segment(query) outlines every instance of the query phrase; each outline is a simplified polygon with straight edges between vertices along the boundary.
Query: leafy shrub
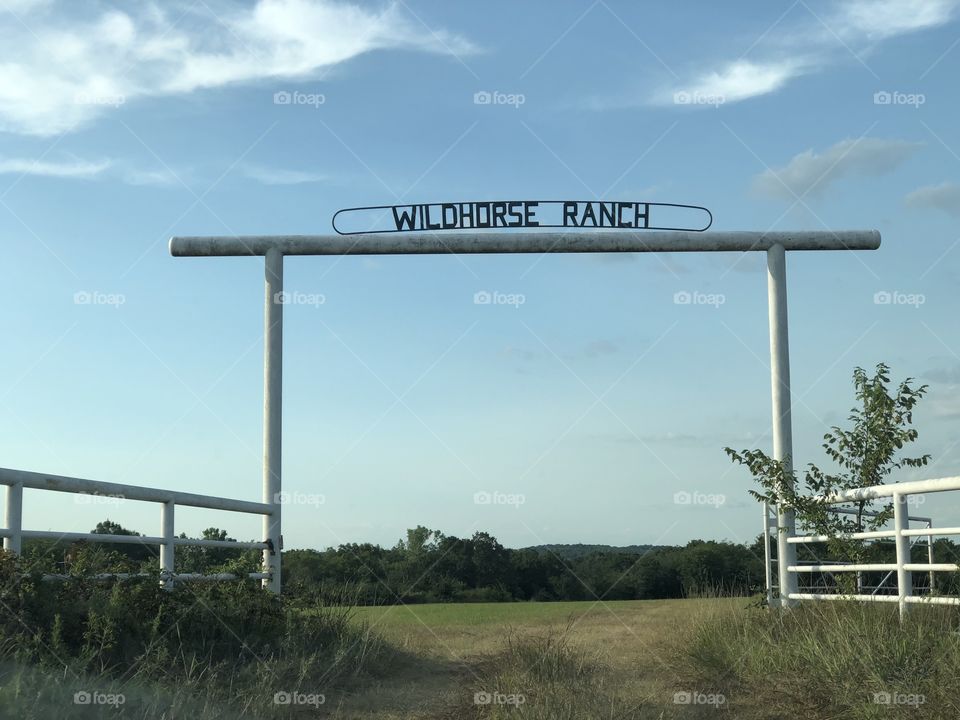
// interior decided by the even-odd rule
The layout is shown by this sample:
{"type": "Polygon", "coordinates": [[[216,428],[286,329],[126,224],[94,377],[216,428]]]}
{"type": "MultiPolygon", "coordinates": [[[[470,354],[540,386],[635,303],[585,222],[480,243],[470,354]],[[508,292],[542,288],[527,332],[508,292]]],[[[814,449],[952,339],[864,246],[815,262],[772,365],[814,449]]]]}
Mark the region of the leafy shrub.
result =
{"type": "MultiPolygon", "coordinates": [[[[378,637],[351,620],[349,608],[302,601],[295,603],[271,594],[248,581],[203,584],[179,583],[174,591],[161,590],[158,576],[100,583],[85,575],[58,582],[45,581],[38,573],[24,573],[20,559],[4,553],[0,557],[0,643],[0,717],[67,717],[76,709],[72,694],[98,688],[102,693],[121,692],[127,697],[125,717],[168,717],[176,706],[192,717],[285,717],[305,708],[273,702],[278,693],[297,693],[333,700],[359,678],[383,672],[393,653],[378,637]],[[47,708],[34,716],[27,712],[32,708],[47,708]],[[60,710],[49,713],[51,703],[60,710]],[[3,714],[14,706],[17,713],[3,714]]],[[[86,707],[86,713],[107,709],[86,707]]]]}

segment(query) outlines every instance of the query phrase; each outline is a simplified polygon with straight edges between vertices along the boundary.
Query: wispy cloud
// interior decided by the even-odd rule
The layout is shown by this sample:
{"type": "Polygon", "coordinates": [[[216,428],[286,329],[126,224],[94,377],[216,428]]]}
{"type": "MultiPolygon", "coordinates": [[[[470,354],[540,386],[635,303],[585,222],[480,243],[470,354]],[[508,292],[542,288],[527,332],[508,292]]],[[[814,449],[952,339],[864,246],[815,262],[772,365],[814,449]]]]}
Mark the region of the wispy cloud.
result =
{"type": "Polygon", "coordinates": [[[325,175],[313,172],[290,169],[273,168],[249,164],[243,166],[242,172],[246,177],[267,185],[294,185],[298,184],[320,182],[327,179],[325,175]]]}
{"type": "Polygon", "coordinates": [[[855,0],[835,4],[832,9],[818,16],[804,3],[797,3],[788,13],[788,17],[766,32],[748,53],[752,59],[743,56],[733,61],[714,61],[710,69],[691,72],[686,80],[675,82],[666,90],[657,91],[648,98],[650,104],[666,105],[671,104],[708,107],[741,101],[775,92],[797,77],[815,72],[853,57],[862,63],[878,42],[897,36],[942,26],[956,18],[960,0],[855,0]]]}
{"type": "Polygon", "coordinates": [[[960,385],[960,363],[955,363],[951,365],[941,366],[932,368],[923,373],[923,379],[928,379],[935,382],[951,385],[960,385]]]}
{"type": "Polygon", "coordinates": [[[176,173],[168,168],[155,168],[145,169],[137,166],[128,161],[109,158],[90,160],[69,156],[61,158],[51,159],[10,158],[0,157],[0,175],[34,176],[32,177],[80,180],[112,180],[135,186],[170,187],[182,187],[184,172],[176,173]]]}
{"type": "Polygon", "coordinates": [[[931,208],[937,209],[952,215],[960,217],[960,185],[950,182],[945,182],[940,184],[921,187],[909,193],[905,198],[905,204],[910,207],[926,209],[931,208]]]}
{"type": "Polygon", "coordinates": [[[786,166],[778,169],[769,169],[755,178],[754,187],[758,192],[778,198],[790,199],[807,194],[816,195],[822,193],[833,183],[842,178],[850,176],[879,176],[890,172],[903,164],[923,144],[904,141],[873,138],[862,138],[858,140],[847,139],[837,143],[821,153],[816,153],[811,149],[794,156],[786,166]]]}
{"type": "Polygon", "coordinates": [[[111,161],[107,160],[97,161],[72,160],[60,161],[34,160],[22,158],[0,158],[0,174],[28,175],[48,177],[64,178],[87,179],[99,176],[111,166],[111,161]]]}
{"type": "Polygon", "coordinates": [[[784,86],[788,81],[805,72],[805,64],[796,59],[783,61],[755,62],[740,60],[729,63],[717,71],[710,71],[695,78],[688,84],[674,88],[659,99],[660,103],[704,105],[731,103],[774,92],[784,86]]]}
{"type": "Polygon", "coordinates": [[[469,41],[443,30],[429,31],[411,18],[400,3],[391,3],[380,12],[338,0],[259,0],[251,5],[215,4],[216,13],[195,11],[180,3],[123,4],[121,9],[91,12],[88,5],[61,1],[45,9],[47,3],[18,1],[11,13],[0,13],[0,33],[5,38],[0,49],[0,130],[45,136],[69,130],[136,98],[188,93],[202,89],[275,78],[306,79],[325,69],[377,49],[408,49],[447,54],[467,54],[475,49],[469,41]]]}
{"type": "Polygon", "coordinates": [[[960,4],[955,0],[855,0],[842,6],[835,15],[833,22],[837,27],[838,34],[853,35],[864,34],[873,39],[881,39],[939,26],[952,20],[960,4]]]}

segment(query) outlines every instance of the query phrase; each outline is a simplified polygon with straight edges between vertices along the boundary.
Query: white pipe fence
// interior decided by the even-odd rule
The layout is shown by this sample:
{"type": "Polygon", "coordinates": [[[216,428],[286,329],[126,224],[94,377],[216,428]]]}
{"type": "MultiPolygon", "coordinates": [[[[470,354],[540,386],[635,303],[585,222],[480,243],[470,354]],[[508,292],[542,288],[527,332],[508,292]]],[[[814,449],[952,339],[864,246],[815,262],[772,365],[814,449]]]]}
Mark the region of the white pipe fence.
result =
{"type": "MultiPolygon", "coordinates": [[[[773,606],[776,594],[780,594],[780,605],[788,605],[789,601],[846,599],[870,602],[898,602],[902,619],[911,604],[929,604],[960,605],[960,597],[936,595],[935,572],[960,572],[960,565],[953,563],[935,563],[933,555],[933,538],[960,535],[960,527],[935,528],[930,517],[909,516],[908,509],[910,496],[960,490],[960,477],[948,477],[849,490],[823,498],[822,502],[829,505],[891,498],[894,512],[893,529],[849,533],[836,538],[841,539],[872,541],[891,539],[895,542],[895,562],[873,563],[854,563],[835,561],[793,561],[782,567],[772,555],[769,532],[777,526],[775,510],[769,503],[764,503],[764,544],[766,559],[766,592],[768,603],[773,606]],[[778,575],[771,571],[775,562],[779,570],[795,578],[815,573],[858,572],[858,593],[801,592],[792,589],[784,593],[771,580],[778,575]],[[863,594],[859,575],[864,572],[886,572],[887,576],[876,585],[872,594],[863,594]],[[928,561],[924,563],[912,562],[911,548],[915,538],[926,538],[928,561]],[[931,581],[925,594],[916,594],[913,582],[913,572],[927,572],[931,581]],[[880,594],[888,577],[896,573],[896,594],[880,594]],[[926,528],[909,528],[910,520],[926,523],[926,528]]],[[[828,535],[802,535],[782,533],[781,541],[790,546],[827,542],[833,538],[828,535]]],[[[846,508],[830,508],[833,512],[856,514],[857,510],[846,508]]],[[[877,513],[866,511],[862,515],[876,517],[877,513]]],[[[797,587],[798,580],[794,580],[791,587],[797,587]]]]}
{"type": "MultiPolygon", "coordinates": [[[[276,508],[272,516],[264,518],[264,536],[282,550],[280,506],[274,501],[281,491],[282,385],[283,262],[285,256],[323,255],[440,254],[666,252],[765,252],[767,256],[768,312],[770,334],[773,450],[775,459],[788,463],[792,455],[786,261],[786,251],[851,250],[873,250],[880,247],[881,237],[878,231],[724,231],[720,232],[662,231],[623,232],[590,230],[582,232],[500,232],[474,231],[449,233],[417,232],[300,236],[266,236],[172,237],[168,247],[174,257],[264,256],[265,291],[263,499],[276,508]]],[[[280,554],[264,554],[264,566],[272,575],[271,589],[280,592],[280,554]]],[[[779,582],[788,595],[796,590],[796,576],[781,568],[779,582]]],[[[781,538],[777,554],[792,565],[796,549],[781,538]]],[[[778,517],[782,532],[795,534],[793,513],[788,511],[778,517]]]]}
{"type": "MultiPolygon", "coordinates": [[[[176,537],[174,533],[175,507],[184,506],[261,515],[268,521],[279,505],[116,483],[0,468],[0,485],[7,485],[5,527],[0,530],[4,549],[15,554],[21,554],[23,539],[44,539],[158,546],[161,585],[170,591],[178,581],[212,581],[237,579],[236,575],[225,573],[210,575],[175,572],[175,547],[188,546],[262,550],[267,557],[280,552],[268,538],[264,541],[232,541],[176,537]],[[143,536],[28,530],[22,528],[24,488],[79,494],[85,494],[158,503],[161,507],[161,536],[143,536]]],[[[125,579],[144,575],[133,573],[103,573],[94,579],[125,579]]],[[[246,576],[270,583],[273,579],[270,572],[254,572],[246,576]]],[[[48,573],[44,579],[58,580],[69,576],[48,573]]]]}

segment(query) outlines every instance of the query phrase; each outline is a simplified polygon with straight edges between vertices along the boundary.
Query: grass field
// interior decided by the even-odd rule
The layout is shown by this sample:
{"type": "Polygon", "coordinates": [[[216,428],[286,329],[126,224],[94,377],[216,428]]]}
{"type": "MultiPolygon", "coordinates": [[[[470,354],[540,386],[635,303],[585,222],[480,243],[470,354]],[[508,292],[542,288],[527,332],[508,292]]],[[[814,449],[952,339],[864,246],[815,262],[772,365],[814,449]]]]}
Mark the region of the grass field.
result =
{"type": "Polygon", "coordinates": [[[19,611],[0,618],[0,718],[79,720],[125,717],[131,720],[243,720],[295,720],[308,717],[347,720],[690,720],[727,717],[739,720],[914,720],[954,720],[960,716],[960,700],[953,689],[960,674],[960,615],[954,607],[916,607],[901,625],[895,604],[808,603],[788,612],[767,611],[748,598],[637,601],[419,605],[359,608],[287,602],[248,586],[211,586],[169,594],[150,581],[106,587],[78,584],[65,596],[63,586],[25,582],[5,601],[19,604],[19,611]],[[90,698],[124,697],[119,709],[108,700],[90,705],[90,698]]]}
{"type": "Polygon", "coordinates": [[[894,606],[847,603],[809,604],[785,614],[759,609],[749,598],[652,601],[422,605],[356,609],[353,622],[364,623],[402,650],[408,664],[395,676],[346,700],[339,708],[339,717],[376,720],[476,718],[542,720],[663,720],[731,717],[739,720],[834,719],[960,718],[960,702],[952,690],[960,667],[960,618],[952,608],[917,608],[901,627],[894,606]]]}
{"type": "Polygon", "coordinates": [[[471,604],[444,604],[357,608],[354,617],[403,650],[410,663],[401,674],[345,701],[340,710],[342,717],[361,717],[373,720],[453,718],[681,718],[716,717],[717,706],[675,704],[675,693],[705,692],[678,676],[678,639],[685,636],[695,618],[719,606],[743,609],[750,601],[740,600],[698,600],[471,604]]]}

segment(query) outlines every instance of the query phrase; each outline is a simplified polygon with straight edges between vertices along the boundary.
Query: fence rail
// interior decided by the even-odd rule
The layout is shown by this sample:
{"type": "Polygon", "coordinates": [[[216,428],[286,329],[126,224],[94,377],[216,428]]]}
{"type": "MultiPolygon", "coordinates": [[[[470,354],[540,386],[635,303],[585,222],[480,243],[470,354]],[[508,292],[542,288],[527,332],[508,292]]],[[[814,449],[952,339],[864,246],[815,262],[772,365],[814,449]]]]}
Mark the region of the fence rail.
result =
{"type": "MultiPolygon", "coordinates": [[[[277,505],[132,485],[0,468],[0,485],[7,485],[5,527],[0,529],[4,549],[20,555],[23,539],[80,540],[105,543],[151,545],[158,546],[161,584],[166,589],[172,589],[178,581],[211,581],[237,579],[236,575],[225,573],[209,575],[175,572],[175,547],[180,546],[257,549],[273,554],[281,551],[269,541],[231,541],[176,537],[174,533],[175,508],[183,506],[252,514],[268,517],[273,515],[277,505]],[[24,488],[59,492],[112,497],[161,504],[161,536],[135,536],[22,529],[24,488]]],[[[127,578],[144,576],[138,573],[104,573],[95,579],[127,578]]],[[[273,578],[270,572],[247,573],[248,578],[262,580],[268,585],[273,578]]],[[[56,580],[68,577],[50,573],[45,579],[56,580]]]]}
{"type": "MultiPolygon", "coordinates": [[[[960,605],[960,597],[935,595],[934,573],[960,571],[960,565],[953,563],[935,563],[933,555],[933,538],[960,535],[960,527],[934,528],[932,518],[910,516],[908,510],[910,496],[960,490],[960,477],[948,477],[849,490],[822,498],[822,502],[829,505],[891,498],[894,512],[892,529],[851,533],[837,536],[821,535],[791,535],[786,538],[787,545],[799,545],[826,542],[834,538],[871,541],[891,539],[895,542],[896,560],[891,563],[851,563],[824,561],[790,564],[785,569],[798,578],[803,574],[853,572],[858,573],[869,572],[886,572],[887,576],[874,589],[874,594],[856,594],[801,592],[784,593],[780,602],[795,600],[858,600],[870,602],[898,602],[902,618],[912,604],[960,605]],[[926,538],[928,563],[914,562],[910,553],[914,538],[926,538]],[[929,573],[930,580],[928,594],[919,595],[914,593],[913,572],[929,573]],[[896,595],[879,594],[887,577],[892,577],[896,572],[896,595]],[[926,522],[927,528],[909,528],[910,521],[926,522]]],[[[772,606],[775,593],[779,588],[772,583],[772,565],[778,561],[771,556],[769,531],[777,527],[775,508],[764,502],[764,543],[767,563],[766,572],[768,601],[772,606]]],[[[830,508],[832,512],[854,514],[858,512],[849,508],[830,508]]],[[[876,517],[877,513],[866,511],[863,515],[876,517]]]]}

